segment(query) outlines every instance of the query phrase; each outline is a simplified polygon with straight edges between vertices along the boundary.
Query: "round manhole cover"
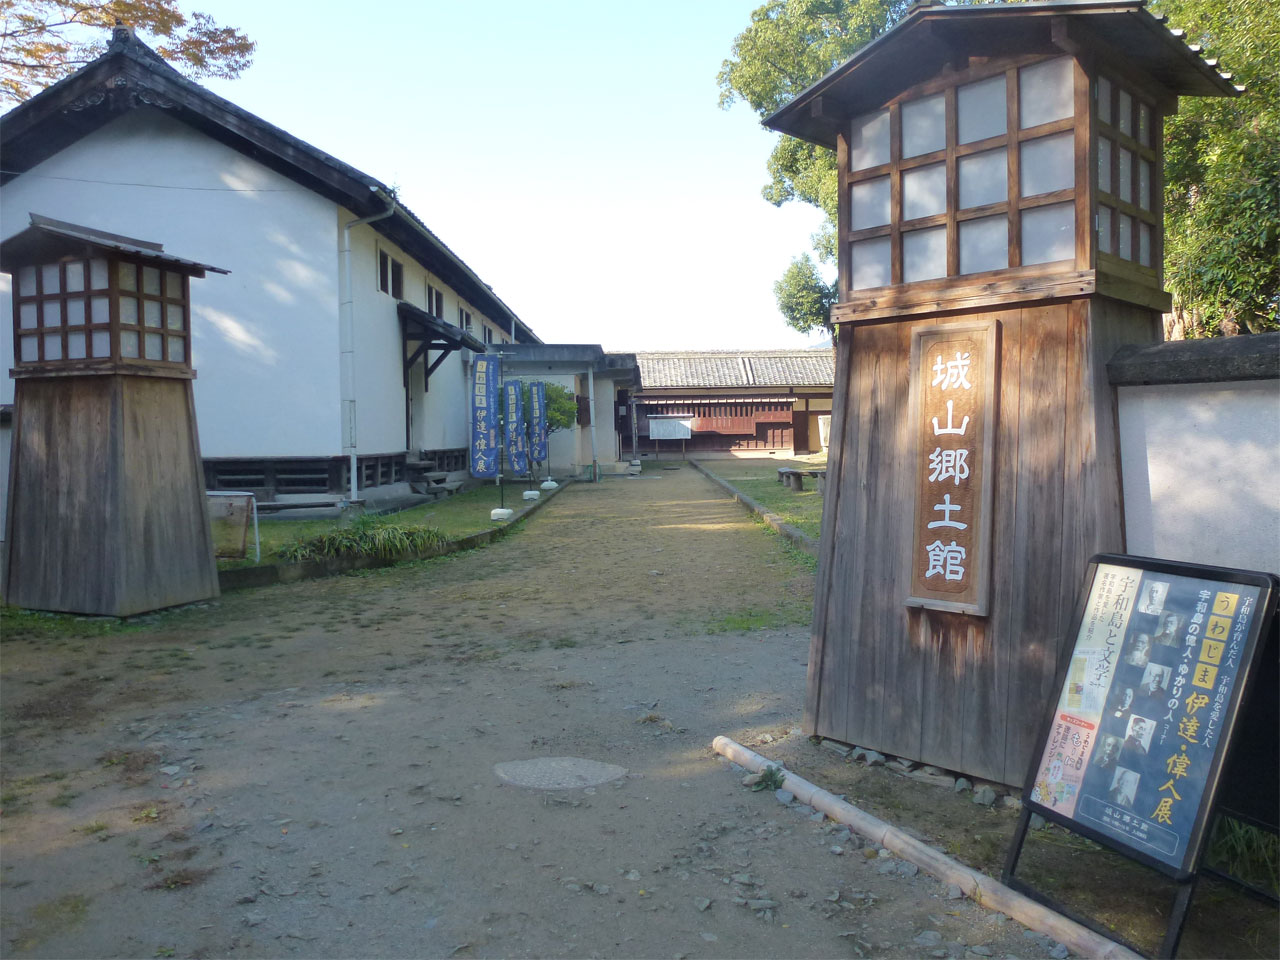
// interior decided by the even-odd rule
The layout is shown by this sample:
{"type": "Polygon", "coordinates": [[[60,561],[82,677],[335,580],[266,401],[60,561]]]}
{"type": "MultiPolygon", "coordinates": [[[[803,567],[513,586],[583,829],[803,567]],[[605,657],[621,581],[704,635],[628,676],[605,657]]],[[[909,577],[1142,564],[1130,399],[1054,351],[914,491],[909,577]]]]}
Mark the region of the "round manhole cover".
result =
{"type": "Polygon", "coordinates": [[[493,770],[501,780],[514,785],[548,790],[581,788],[593,786],[621,778],[627,774],[627,770],[620,766],[582,758],[568,757],[549,757],[496,763],[493,770]]]}

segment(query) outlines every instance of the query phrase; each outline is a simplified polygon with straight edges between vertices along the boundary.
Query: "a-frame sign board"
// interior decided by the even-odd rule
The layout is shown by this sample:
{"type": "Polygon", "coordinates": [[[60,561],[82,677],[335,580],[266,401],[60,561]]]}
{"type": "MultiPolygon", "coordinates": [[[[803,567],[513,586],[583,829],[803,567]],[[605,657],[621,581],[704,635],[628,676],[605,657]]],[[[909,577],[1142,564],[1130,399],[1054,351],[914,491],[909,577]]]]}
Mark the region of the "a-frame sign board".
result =
{"type": "MultiPolygon", "coordinates": [[[[1160,957],[1174,957],[1219,798],[1227,756],[1241,739],[1264,738],[1263,748],[1275,757],[1277,729],[1245,730],[1240,722],[1246,697],[1258,677],[1263,643],[1269,632],[1280,582],[1269,574],[1119,555],[1096,555],[1090,561],[1059,674],[1058,695],[1050,704],[1023,794],[1023,811],[1004,869],[1003,882],[1063,912],[1069,911],[1013,876],[1032,812],[1123,854],[1171,878],[1178,887],[1160,957]]],[[[1075,917],[1110,938],[1116,936],[1084,918],[1075,917]]]]}

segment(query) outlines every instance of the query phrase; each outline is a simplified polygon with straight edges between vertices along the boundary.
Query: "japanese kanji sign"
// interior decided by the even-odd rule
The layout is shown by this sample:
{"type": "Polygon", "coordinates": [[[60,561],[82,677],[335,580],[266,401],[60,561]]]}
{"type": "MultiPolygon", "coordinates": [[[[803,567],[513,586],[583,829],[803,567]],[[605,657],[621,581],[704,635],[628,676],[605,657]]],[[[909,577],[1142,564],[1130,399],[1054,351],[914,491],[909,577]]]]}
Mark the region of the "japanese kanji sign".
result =
{"type": "Polygon", "coordinates": [[[505,433],[508,462],[513,473],[518,476],[527,473],[528,469],[526,426],[524,416],[522,383],[518,381],[511,381],[505,384],[504,398],[505,408],[505,433]]]}
{"type": "Polygon", "coordinates": [[[909,605],[985,615],[988,597],[992,442],[997,328],[994,322],[962,323],[913,330],[911,369],[911,424],[918,438],[916,497],[909,605]]]}
{"type": "Polygon", "coordinates": [[[470,453],[471,475],[477,478],[493,478],[497,476],[500,446],[499,427],[501,412],[499,406],[500,360],[479,355],[474,361],[471,403],[471,424],[470,453]]]}
{"type": "Polygon", "coordinates": [[[546,386],[544,382],[536,381],[529,384],[530,400],[530,459],[538,463],[546,462],[548,455],[548,429],[546,413],[546,386]]]}
{"type": "Polygon", "coordinates": [[[1094,562],[1064,681],[1025,797],[1035,810],[1070,821],[1094,838],[1128,850],[1173,874],[1193,870],[1234,718],[1262,624],[1274,601],[1268,576],[1125,557],[1097,557],[1094,562]]]}

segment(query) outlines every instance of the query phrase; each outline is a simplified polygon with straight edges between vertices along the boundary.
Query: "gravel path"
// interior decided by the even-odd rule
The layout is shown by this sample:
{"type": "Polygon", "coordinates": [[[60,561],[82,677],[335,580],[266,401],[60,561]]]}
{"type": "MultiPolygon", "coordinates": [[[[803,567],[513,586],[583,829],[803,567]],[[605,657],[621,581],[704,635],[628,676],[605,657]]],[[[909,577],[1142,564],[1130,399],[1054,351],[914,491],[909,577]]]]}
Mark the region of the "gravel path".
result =
{"type": "Polygon", "coordinates": [[[230,595],[209,608],[165,614],[138,631],[98,639],[10,638],[4,648],[3,952],[13,957],[783,957],[1050,956],[1054,945],[973,904],[805,809],[740,785],[742,774],[708,748],[718,733],[760,747],[797,740],[808,644],[802,611],[811,578],[804,566],[705,479],[686,469],[567,490],[519,532],[489,549],[376,574],[230,595]],[[578,773],[600,782],[566,787],[578,773]]]}

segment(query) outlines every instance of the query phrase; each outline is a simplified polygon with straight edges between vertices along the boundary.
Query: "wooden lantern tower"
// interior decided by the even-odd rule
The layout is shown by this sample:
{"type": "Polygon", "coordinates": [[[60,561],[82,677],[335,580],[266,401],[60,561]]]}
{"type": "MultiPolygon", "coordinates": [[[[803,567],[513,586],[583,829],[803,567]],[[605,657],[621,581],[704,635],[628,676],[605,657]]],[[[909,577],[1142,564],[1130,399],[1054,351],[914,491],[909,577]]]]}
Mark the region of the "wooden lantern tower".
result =
{"type": "Polygon", "coordinates": [[[32,215],[30,227],[0,244],[0,269],[12,276],[15,398],[4,593],[6,602],[20,607],[87,614],[123,616],[218,596],[218,582],[206,509],[192,392],[193,371],[190,358],[190,280],[216,268],[167,255],[159,245],[32,215]]]}
{"type": "Polygon", "coordinates": [[[1136,0],[947,7],[925,3],[765,122],[774,129],[836,150],[840,173],[837,371],[831,449],[806,703],[806,725],[812,733],[1008,783],[1022,781],[1088,558],[1125,547],[1115,399],[1104,365],[1120,345],[1158,341],[1169,298],[1162,288],[1162,123],[1183,96],[1231,96],[1238,88],[1136,0]]]}

